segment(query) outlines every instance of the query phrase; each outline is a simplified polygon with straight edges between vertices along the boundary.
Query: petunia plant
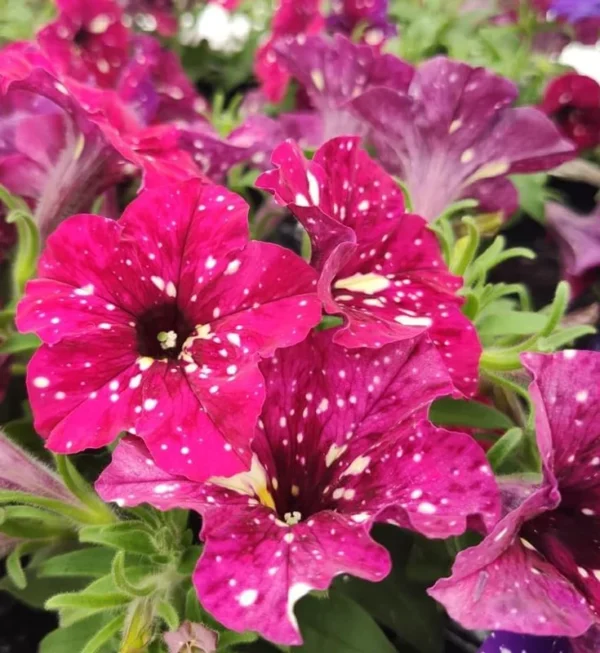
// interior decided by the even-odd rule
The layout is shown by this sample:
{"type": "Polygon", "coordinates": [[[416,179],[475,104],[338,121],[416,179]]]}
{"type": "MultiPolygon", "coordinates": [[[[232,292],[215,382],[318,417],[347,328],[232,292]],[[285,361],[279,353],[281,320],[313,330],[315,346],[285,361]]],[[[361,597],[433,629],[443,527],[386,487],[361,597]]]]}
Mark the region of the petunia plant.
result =
{"type": "Polygon", "coordinates": [[[19,650],[49,653],[442,653],[450,642],[462,652],[598,653],[600,632],[598,340],[600,268],[599,177],[600,105],[599,82],[556,62],[568,42],[592,43],[600,36],[600,16],[594,2],[535,0],[349,0],[271,3],[264,0],[31,0],[0,25],[0,351],[0,604],[9,593],[34,625],[43,609],[50,615],[19,650]]]}

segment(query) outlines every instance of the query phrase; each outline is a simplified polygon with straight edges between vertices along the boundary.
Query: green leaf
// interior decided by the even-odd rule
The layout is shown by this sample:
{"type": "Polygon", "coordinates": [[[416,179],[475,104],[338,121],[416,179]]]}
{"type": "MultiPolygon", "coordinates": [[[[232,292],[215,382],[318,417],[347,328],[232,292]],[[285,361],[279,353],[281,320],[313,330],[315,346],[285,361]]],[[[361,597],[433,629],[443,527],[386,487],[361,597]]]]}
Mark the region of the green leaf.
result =
{"type": "Polygon", "coordinates": [[[8,555],[5,562],[6,566],[6,572],[15,586],[19,589],[25,589],[27,583],[27,579],[22,566],[21,561],[22,552],[18,546],[8,555]]]}
{"type": "Polygon", "coordinates": [[[258,635],[253,632],[245,632],[239,633],[231,631],[225,631],[220,634],[219,639],[218,651],[226,650],[234,646],[242,644],[249,644],[258,640],[258,635]]]}
{"type": "Polygon", "coordinates": [[[525,432],[520,428],[511,428],[487,451],[487,457],[493,470],[496,474],[503,475],[526,471],[533,472],[540,471],[540,462],[533,434],[525,432]]]}
{"type": "Polygon", "coordinates": [[[39,578],[36,573],[35,569],[30,566],[24,570],[27,580],[27,586],[23,589],[17,588],[8,576],[0,580],[0,591],[5,591],[14,596],[22,602],[34,608],[42,609],[46,601],[51,597],[59,592],[81,590],[85,585],[85,581],[79,578],[39,578]]]}
{"type": "Polygon", "coordinates": [[[48,610],[60,610],[66,608],[86,609],[99,611],[110,610],[126,605],[130,602],[130,597],[123,593],[119,592],[93,593],[87,589],[81,592],[71,593],[61,593],[54,596],[46,602],[45,607],[48,610]]]}
{"type": "Polygon", "coordinates": [[[14,223],[16,227],[18,236],[18,242],[16,250],[16,255],[12,264],[13,284],[13,302],[18,301],[22,294],[24,289],[25,283],[35,275],[40,247],[40,239],[37,226],[31,215],[26,210],[17,208],[9,213],[5,218],[8,223],[14,223]]]}
{"type": "Polygon", "coordinates": [[[109,622],[92,637],[81,651],[81,653],[98,653],[107,644],[112,640],[115,634],[117,634],[124,624],[125,618],[123,614],[119,615],[109,622]]]}
{"type": "Polygon", "coordinates": [[[9,335],[7,339],[0,345],[0,354],[16,354],[36,350],[41,343],[40,339],[34,334],[26,334],[14,333],[9,335]]]}
{"type": "Polygon", "coordinates": [[[113,560],[112,569],[112,574],[114,583],[117,589],[133,597],[142,597],[150,595],[156,589],[155,585],[147,581],[145,584],[137,585],[131,582],[127,575],[125,563],[125,551],[118,551],[113,560]]]}
{"type": "Polygon", "coordinates": [[[329,599],[324,600],[310,596],[303,599],[297,606],[296,611],[304,641],[303,645],[292,650],[304,653],[371,653],[397,653],[395,649],[369,614],[353,600],[337,591],[331,591],[329,599]]]}
{"type": "Polygon", "coordinates": [[[504,311],[485,316],[477,322],[477,331],[481,338],[514,335],[528,335],[536,333],[543,329],[547,321],[547,317],[542,314],[538,313],[524,311],[520,312],[516,311],[504,311]]]}
{"type": "Polygon", "coordinates": [[[68,627],[62,627],[53,631],[44,638],[40,644],[39,653],[63,653],[70,652],[74,653],[82,651],[87,642],[105,625],[107,619],[105,615],[100,615],[96,614],[68,627]]]}
{"type": "Polygon", "coordinates": [[[96,515],[98,524],[103,522],[110,523],[115,522],[116,518],[111,510],[98,496],[77,470],[75,466],[67,456],[57,455],[55,457],[57,469],[66,486],[71,492],[75,496],[96,515]]]}
{"type": "Polygon", "coordinates": [[[510,418],[493,407],[472,401],[443,398],[435,401],[430,410],[430,420],[437,425],[452,426],[460,426],[490,430],[500,429],[504,430],[510,428],[514,425],[510,418]]]}
{"type": "Polygon", "coordinates": [[[52,557],[40,563],[38,570],[38,576],[42,578],[71,577],[100,578],[110,572],[113,558],[115,554],[114,550],[95,546],[52,557]]]}
{"type": "Polygon", "coordinates": [[[518,191],[519,199],[519,204],[523,211],[531,217],[542,224],[545,224],[545,205],[548,193],[545,187],[548,176],[542,172],[537,174],[517,175],[511,176],[511,180],[515,185],[518,191]]]}
{"type": "Polygon", "coordinates": [[[161,600],[157,606],[157,613],[167,626],[169,630],[178,630],[180,623],[180,619],[174,607],[166,600],[161,600]]]}
{"type": "Polygon", "coordinates": [[[130,552],[148,556],[156,555],[157,551],[153,540],[146,530],[139,528],[141,522],[127,522],[102,526],[88,526],[81,529],[79,534],[81,542],[100,544],[130,552]]]}
{"type": "Polygon", "coordinates": [[[58,500],[18,491],[8,490],[0,490],[0,504],[15,503],[21,503],[34,506],[45,509],[58,514],[78,523],[88,523],[94,518],[89,513],[82,509],[58,500]]]}

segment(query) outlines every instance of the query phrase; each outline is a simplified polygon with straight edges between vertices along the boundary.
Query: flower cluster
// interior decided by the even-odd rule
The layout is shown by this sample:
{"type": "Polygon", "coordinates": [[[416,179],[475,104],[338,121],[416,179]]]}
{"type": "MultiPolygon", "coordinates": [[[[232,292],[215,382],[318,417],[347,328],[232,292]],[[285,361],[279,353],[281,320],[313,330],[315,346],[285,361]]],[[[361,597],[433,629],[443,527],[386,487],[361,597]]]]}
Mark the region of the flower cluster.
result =
{"type": "MultiPolygon", "coordinates": [[[[433,605],[425,589],[465,628],[494,631],[481,651],[505,653],[534,634],[579,653],[595,652],[600,638],[600,408],[600,353],[561,349],[594,329],[567,326],[568,287],[562,282],[550,307],[535,314],[524,285],[494,282],[492,269],[508,259],[532,255],[490,234],[533,213],[559,243],[563,276],[586,289],[600,268],[599,209],[584,218],[557,201],[547,202],[546,173],[566,175],[579,151],[593,159],[600,140],[600,88],[594,80],[572,73],[544,81],[545,97],[526,102],[520,80],[447,56],[419,57],[410,30],[397,39],[401,10],[382,0],[281,1],[269,15],[236,1],[56,0],[55,17],[29,41],[15,41],[0,49],[0,257],[10,290],[0,292],[0,393],[3,398],[27,371],[13,428],[29,422],[54,457],[61,479],[0,436],[0,536],[11,581],[22,590],[29,581],[20,561],[33,553],[26,571],[51,577],[58,567],[86,577],[90,543],[102,550],[88,575],[95,580],[77,595],[59,594],[45,604],[61,612],[61,630],[102,613],[85,651],[104,650],[122,632],[120,650],[218,651],[261,637],[286,648],[309,641],[296,603],[312,592],[390,582],[435,540],[449,540],[442,564],[452,575],[426,573],[420,599],[433,605]],[[90,488],[66,456],[104,447],[107,462],[90,488]],[[241,29],[218,52],[207,25],[211,15],[241,29]],[[214,66],[247,69],[247,78],[214,89],[214,66]],[[411,538],[403,561],[380,533],[411,538]]],[[[557,28],[598,19],[597,11],[581,2],[534,2],[524,19],[513,3],[456,3],[442,30],[451,39],[455,17],[488,12],[501,30],[529,29],[542,13],[557,17],[557,28]]],[[[451,43],[435,43],[430,50],[452,52],[451,43]]]]}

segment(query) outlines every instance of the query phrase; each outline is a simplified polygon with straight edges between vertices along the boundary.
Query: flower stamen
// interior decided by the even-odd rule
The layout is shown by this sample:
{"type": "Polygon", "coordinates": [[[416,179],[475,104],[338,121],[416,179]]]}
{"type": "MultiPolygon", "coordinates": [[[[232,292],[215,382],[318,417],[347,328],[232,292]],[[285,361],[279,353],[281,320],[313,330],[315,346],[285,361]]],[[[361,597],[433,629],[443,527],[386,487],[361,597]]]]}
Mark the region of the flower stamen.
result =
{"type": "Polygon", "coordinates": [[[177,333],[172,330],[166,332],[162,331],[157,334],[157,339],[160,343],[160,347],[164,350],[175,348],[177,344],[177,333]]]}

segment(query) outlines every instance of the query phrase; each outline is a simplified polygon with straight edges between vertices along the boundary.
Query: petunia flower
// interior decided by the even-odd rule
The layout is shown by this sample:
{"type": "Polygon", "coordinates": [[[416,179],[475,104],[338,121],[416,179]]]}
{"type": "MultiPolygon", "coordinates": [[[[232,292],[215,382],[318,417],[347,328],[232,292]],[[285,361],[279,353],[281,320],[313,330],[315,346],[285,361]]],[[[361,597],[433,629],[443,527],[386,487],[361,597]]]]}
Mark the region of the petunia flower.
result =
{"type": "Polygon", "coordinates": [[[550,4],[550,9],[560,17],[565,19],[572,23],[576,23],[582,20],[593,18],[600,18],[600,0],[553,0],[550,4]]]}
{"type": "Polygon", "coordinates": [[[123,16],[121,9],[115,0],[55,0],[59,11],[59,17],[40,31],[37,37],[38,42],[60,74],[69,76],[81,82],[90,83],[103,87],[113,87],[123,66],[128,59],[130,35],[122,20],[123,16]]]}
{"type": "Polygon", "coordinates": [[[557,123],[563,134],[574,142],[579,150],[583,150],[595,147],[600,144],[600,85],[592,78],[574,73],[567,73],[551,81],[545,93],[541,109],[557,123]]]}
{"type": "Polygon", "coordinates": [[[142,170],[148,185],[202,176],[189,155],[178,149],[178,143],[169,127],[143,129],[112,90],[95,88],[58,77],[49,60],[34,46],[8,47],[0,53],[0,131],[2,138],[0,149],[0,182],[12,192],[26,199],[32,208],[43,240],[68,216],[91,208],[94,199],[117,183],[142,170]]]}
{"type": "Polygon", "coordinates": [[[147,502],[160,509],[189,508],[202,513],[204,549],[193,578],[202,606],[230,630],[255,630],[270,641],[294,645],[302,642],[294,612],[295,603],[312,589],[325,590],[335,576],[347,573],[378,582],[391,570],[388,552],[368,535],[375,521],[390,521],[430,537],[443,538],[463,532],[468,525],[485,530],[497,517],[497,493],[494,478],[477,443],[468,436],[436,429],[424,419],[432,400],[453,390],[437,353],[424,337],[375,349],[348,351],[335,344],[330,330],[318,332],[296,347],[278,351],[273,358],[260,364],[267,383],[267,397],[252,447],[254,454],[251,471],[232,478],[213,478],[201,485],[167,473],[148,463],[149,455],[140,439],[126,438],[114,452],[112,462],[95,485],[103,499],[129,506],[147,502]]]}
{"type": "Polygon", "coordinates": [[[134,23],[141,29],[148,32],[156,31],[163,36],[174,36],[177,31],[178,23],[175,11],[174,0],[118,0],[124,11],[123,23],[127,25],[134,23]]]}
{"type": "Polygon", "coordinates": [[[327,313],[341,315],[346,324],[336,335],[336,341],[347,347],[377,347],[412,337],[427,330],[440,351],[458,389],[467,394],[476,393],[478,378],[478,365],[481,348],[474,327],[461,312],[462,300],[455,295],[463,281],[449,272],[442,258],[438,242],[423,219],[406,212],[402,193],[395,181],[360,148],[358,137],[339,137],[328,142],[317,151],[312,161],[307,161],[296,144],[287,141],[274,151],[272,162],[277,168],[260,176],[255,185],[272,193],[280,204],[287,206],[306,228],[312,243],[312,264],[320,273],[318,292],[327,313]]]}
{"type": "MultiPolygon", "coordinates": [[[[482,543],[458,554],[451,577],[439,581],[429,593],[444,605],[452,618],[472,629],[499,629],[528,634],[579,637],[587,632],[590,639],[595,635],[589,630],[598,625],[600,601],[600,552],[595,538],[600,524],[600,426],[600,387],[597,382],[600,371],[600,353],[566,351],[553,355],[523,354],[523,364],[534,376],[529,390],[536,409],[536,433],[543,466],[543,477],[539,483],[523,481],[508,477],[500,486],[505,498],[505,514],[482,543]]],[[[597,651],[593,646],[580,651],[597,651]]]]}
{"type": "Polygon", "coordinates": [[[218,641],[218,633],[200,624],[186,621],[180,627],[177,631],[168,632],[164,634],[164,638],[165,642],[169,648],[169,653],[213,653],[217,651],[218,641]]]}
{"type": "Polygon", "coordinates": [[[296,255],[277,246],[248,241],[247,207],[240,197],[220,187],[191,181],[144,192],[132,202],[118,222],[88,214],[71,217],[49,238],[39,266],[39,278],[29,283],[16,315],[19,330],[36,332],[45,344],[36,353],[28,366],[28,387],[36,428],[52,451],[71,453],[111,443],[121,431],[137,431],[166,469],[197,479],[240,471],[249,460],[248,442],[263,403],[264,387],[258,365],[261,357],[270,356],[275,349],[301,341],[320,318],[319,302],[315,294],[316,274],[296,255]]]}
{"type": "Polygon", "coordinates": [[[570,142],[562,138],[556,128],[542,112],[532,107],[510,108],[519,91],[513,83],[486,70],[438,56],[420,65],[407,93],[389,89],[373,89],[361,95],[351,104],[374,131],[373,137],[381,159],[388,170],[400,176],[409,189],[413,210],[432,222],[455,202],[463,198],[480,199],[480,209],[484,212],[500,211],[507,217],[518,207],[517,191],[506,175],[547,170],[573,157],[574,149],[570,142]]]}
{"type": "Polygon", "coordinates": [[[545,653],[572,653],[571,646],[567,638],[545,637],[538,637],[507,632],[498,631],[491,634],[486,640],[478,653],[506,653],[506,651],[513,651],[516,653],[545,653]]]}
{"type": "Polygon", "coordinates": [[[131,56],[122,69],[116,88],[120,97],[134,112],[143,125],[172,122],[192,123],[201,119],[203,114],[208,111],[208,102],[199,94],[185,73],[178,58],[175,53],[161,46],[160,42],[150,36],[145,35],[136,37],[132,44],[131,56]]]}
{"type": "Polygon", "coordinates": [[[320,0],[304,0],[300,3],[296,0],[280,0],[274,15],[271,28],[272,32],[266,41],[258,49],[255,56],[254,72],[260,83],[262,92],[270,102],[278,102],[282,101],[286,93],[290,79],[290,75],[285,66],[279,62],[274,46],[281,38],[286,37],[299,36],[303,39],[306,35],[319,33],[324,25],[324,19],[320,11],[320,0]]]}
{"type": "Polygon", "coordinates": [[[600,267],[600,208],[590,215],[586,216],[575,213],[565,206],[557,203],[549,203],[546,207],[546,216],[549,229],[557,238],[560,249],[561,261],[564,272],[567,277],[580,277],[590,270],[600,267]]]}
{"type": "Polygon", "coordinates": [[[306,91],[310,99],[323,121],[322,141],[341,135],[365,134],[368,128],[352,107],[352,100],[362,96],[367,90],[381,86],[400,91],[406,90],[414,74],[413,67],[392,54],[383,54],[367,45],[355,44],[339,34],[332,39],[316,36],[281,39],[274,46],[278,61],[299,83],[306,91]]]}
{"type": "Polygon", "coordinates": [[[363,41],[373,46],[379,46],[389,37],[395,35],[397,30],[394,24],[388,18],[389,0],[334,0],[331,13],[328,17],[327,24],[330,31],[343,33],[350,37],[357,29],[361,29],[361,37],[363,41]]]}

